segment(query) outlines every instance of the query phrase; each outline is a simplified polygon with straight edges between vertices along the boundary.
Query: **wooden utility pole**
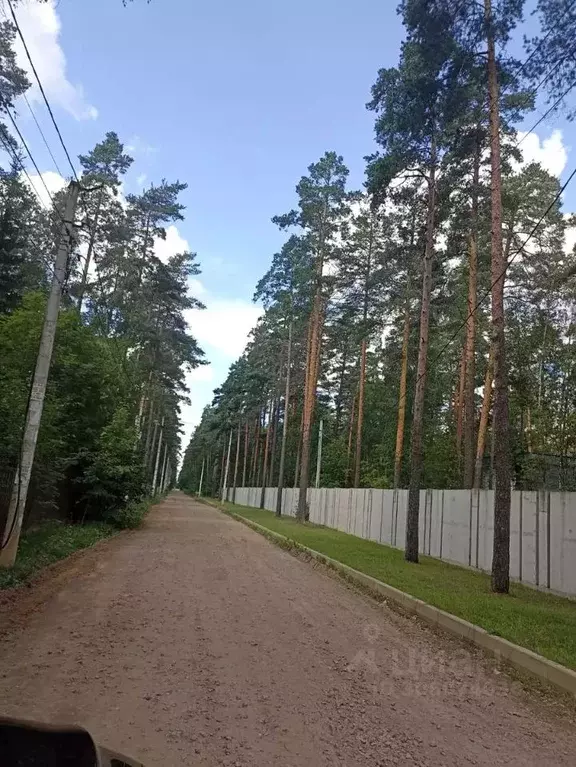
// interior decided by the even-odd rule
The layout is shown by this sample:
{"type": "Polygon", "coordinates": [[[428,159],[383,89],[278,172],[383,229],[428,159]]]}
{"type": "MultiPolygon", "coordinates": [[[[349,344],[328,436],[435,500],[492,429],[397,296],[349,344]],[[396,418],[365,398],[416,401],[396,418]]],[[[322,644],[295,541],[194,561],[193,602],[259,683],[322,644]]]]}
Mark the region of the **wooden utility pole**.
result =
{"type": "Polygon", "coordinates": [[[322,462],[323,433],[323,420],[320,420],[319,429],[318,441],[316,470],[315,485],[316,489],[320,487],[321,468],[322,462]]]}
{"type": "Polygon", "coordinates": [[[276,506],[276,516],[281,516],[282,510],[282,498],[284,483],[284,476],[288,429],[289,417],[290,384],[291,372],[292,341],[293,329],[293,322],[291,318],[288,329],[287,353],[286,358],[286,375],[284,405],[284,415],[280,455],[277,495],[276,506]]]}
{"type": "Polygon", "coordinates": [[[37,360],[28,403],[19,462],[15,478],[4,532],[2,537],[0,553],[0,567],[13,567],[16,558],[34,460],[37,441],[50,369],[59,312],[62,290],[66,277],[68,261],[74,239],[74,223],[80,185],[72,180],[68,188],[59,246],[54,267],[53,277],[45,315],[37,360]]]}
{"type": "Polygon", "coordinates": [[[162,445],[163,435],[163,429],[165,420],[164,415],[162,418],[159,435],[155,464],[152,486],[152,495],[155,495],[156,491],[160,458],[162,445]]]}
{"type": "Polygon", "coordinates": [[[489,99],[490,152],[491,160],[491,244],[492,342],[494,353],[494,395],[493,418],[495,491],[494,496],[494,531],[492,569],[492,590],[498,593],[509,593],[510,545],[510,510],[511,498],[510,475],[508,390],[505,347],[504,284],[507,264],[503,251],[499,95],[499,87],[495,47],[494,24],[491,0],[484,0],[485,20],[487,40],[487,68],[489,99]]]}

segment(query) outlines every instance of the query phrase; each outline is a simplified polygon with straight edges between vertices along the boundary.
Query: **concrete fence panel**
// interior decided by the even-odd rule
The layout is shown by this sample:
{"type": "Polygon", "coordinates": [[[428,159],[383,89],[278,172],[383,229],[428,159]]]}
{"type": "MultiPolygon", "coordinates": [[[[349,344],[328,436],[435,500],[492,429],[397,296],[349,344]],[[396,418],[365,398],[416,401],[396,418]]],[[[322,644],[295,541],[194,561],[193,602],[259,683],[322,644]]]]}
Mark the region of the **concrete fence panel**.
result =
{"type": "MultiPolygon", "coordinates": [[[[512,491],[510,558],[511,576],[519,581],[570,595],[576,595],[576,493],[540,491],[512,491]]],[[[490,490],[427,490],[420,491],[419,542],[420,553],[489,572],[492,558],[494,493],[490,490]]],[[[363,538],[399,548],[404,548],[408,490],[312,488],[308,492],[310,521],[363,538]]],[[[262,488],[236,488],[235,503],[260,508],[262,488]]],[[[299,492],[297,488],[284,488],[282,495],[282,514],[295,517],[299,492]]],[[[265,488],[264,507],[272,512],[276,509],[277,488],[265,488]]],[[[230,489],[227,494],[230,500],[233,493],[230,489]]]]}

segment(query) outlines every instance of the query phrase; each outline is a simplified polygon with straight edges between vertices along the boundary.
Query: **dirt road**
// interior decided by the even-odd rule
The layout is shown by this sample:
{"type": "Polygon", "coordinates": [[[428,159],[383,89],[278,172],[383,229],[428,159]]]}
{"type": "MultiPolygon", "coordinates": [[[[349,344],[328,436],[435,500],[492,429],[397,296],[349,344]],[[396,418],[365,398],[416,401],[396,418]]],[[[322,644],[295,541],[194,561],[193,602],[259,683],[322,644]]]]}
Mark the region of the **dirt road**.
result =
{"type": "Polygon", "coordinates": [[[143,530],[118,536],[68,564],[17,599],[0,620],[37,608],[3,638],[0,648],[0,705],[6,714],[47,720],[74,721],[88,726],[102,743],[137,756],[149,767],[192,765],[272,766],[279,767],[407,765],[445,766],[478,765],[576,765],[576,727],[564,709],[531,697],[481,656],[348,589],[341,582],[282,551],[248,528],[182,495],[174,494],[152,514],[143,530]]]}

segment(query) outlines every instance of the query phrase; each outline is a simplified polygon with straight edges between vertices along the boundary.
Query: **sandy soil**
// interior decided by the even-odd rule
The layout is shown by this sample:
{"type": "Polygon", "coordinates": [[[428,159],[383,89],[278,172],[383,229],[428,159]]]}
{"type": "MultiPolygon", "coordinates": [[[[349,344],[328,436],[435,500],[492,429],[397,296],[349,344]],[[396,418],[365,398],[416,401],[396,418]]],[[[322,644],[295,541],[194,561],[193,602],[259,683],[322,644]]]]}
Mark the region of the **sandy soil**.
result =
{"type": "Polygon", "coordinates": [[[431,766],[576,765],[576,725],[567,709],[526,691],[482,656],[353,591],[326,572],[291,556],[239,523],[176,492],[153,513],[142,530],[116,537],[52,570],[42,581],[0,605],[0,626],[7,626],[0,644],[0,710],[9,715],[85,724],[103,744],[139,757],[149,767],[188,765],[274,766],[279,767],[407,765],[431,766]]]}

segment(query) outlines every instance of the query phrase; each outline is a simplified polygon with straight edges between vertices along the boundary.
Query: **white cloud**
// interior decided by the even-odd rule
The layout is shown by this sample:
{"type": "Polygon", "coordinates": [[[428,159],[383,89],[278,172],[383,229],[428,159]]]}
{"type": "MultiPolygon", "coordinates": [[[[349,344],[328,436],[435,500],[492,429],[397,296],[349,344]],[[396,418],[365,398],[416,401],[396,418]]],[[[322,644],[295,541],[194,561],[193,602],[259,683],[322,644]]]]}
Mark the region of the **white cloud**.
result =
{"type": "MultiPolygon", "coordinates": [[[[572,255],[574,248],[576,244],[576,226],[567,226],[565,233],[565,237],[564,252],[568,255],[572,255]]],[[[564,214],[565,219],[570,219],[573,214],[564,214]]]]}
{"type": "Polygon", "coordinates": [[[147,175],[146,173],[142,173],[138,175],[136,179],[136,183],[139,187],[143,187],[143,186],[147,179],[147,175]]]}
{"type": "Polygon", "coordinates": [[[171,256],[190,250],[188,241],[180,235],[178,228],[174,225],[169,225],[166,230],[166,239],[155,238],[154,247],[155,254],[162,262],[166,263],[171,256]]]}
{"type": "Polygon", "coordinates": [[[207,306],[206,310],[190,310],[186,318],[192,333],[210,357],[210,350],[214,350],[230,359],[229,364],[242,354],[250,332],[263,312],[262,308],[250,302],[239,299],[206,299],[207,306]]]}
{"type": "Polygon", "coordinates": [[[241,300],[211,299],[207,297],[208,308],[204,310],[190,310],[187,315],[190,331],[204,349],[210,365],[197,368],[185,376],[190,393],[190,404],[182,405],[181,410],[184,432],[182,438],[183,450],[187,447],[193,430],[200,422],[204,407],[212,402],[214,388],[225,380],[230,366],[241,354],[246,344],[249,334],[262,312],[261,308],[249,302],[241,300]]]}
{"type": "Polygon", "coordinates": [[[523,156],[523,164],[534,162],[540,163],[549,173],[555,176],[560,176],[566,165],[568,153],[567,149],[563,142],[562,130],[554,130],[548,138],[541,139],[536,133],[519,132],[518,137],[522,142],[520,146],[523,156]]]}
{"type": "Polygon", "coordinates": [[[196,278],[189,278],[188,283],[189,292],[196,298],[200,298],[202,296],[206,296],[207,292],[206,288],[200,280],[196,278]]]}
{"type": "Polygon", "coordinates": [[[214,370],[212,366],[208,364],[209,365],[202,365],[194,369],[194,370],[187,374],[187,380],[189,383],[200,382],[212,382],[214,379],[214,370]]]}
{"type": "MultiPolygon", "coordinates": [[[[35,190],[42,204],[47,208],[51,207],[52,202],[48,192],[53,196],[67,185],[68,181],[54,171],[46,171],[41,174],[41,177],[36,174],[30,174],[30,180],[33,186],[33,191],[35,190]]],[[[24,175],[23,180],[29,181],[24,175]]]]}
{"type": "Polygon", "coordinates": [[[157,148],[151,145],[138,135],[133,135],[128,141],[125,148],[128,153],[140,155],[150,155],[157,152],[157,148]]]}
{"type": "MultiPolygon", "coordinates": [[[[65,110],[78,120],[89,119],[97,119],[98,110],[86,100],[82,86],[71,82],[68,78],[66,70],[66,59],[59,41],[61,25],[56,9],[55,0],[40,3],[35,0],[25,0],[17,5],[16,14],[25,40],[49,101],[65,110]]],[[[43,102],[42,98],[21,41],[17,36],[15,43],[18,64],[28,72],[32,87],[27,94],[30,101],[43,102]]],[[[5,14],[8,10],[2,0],[2,7],[5,14]]]]}

